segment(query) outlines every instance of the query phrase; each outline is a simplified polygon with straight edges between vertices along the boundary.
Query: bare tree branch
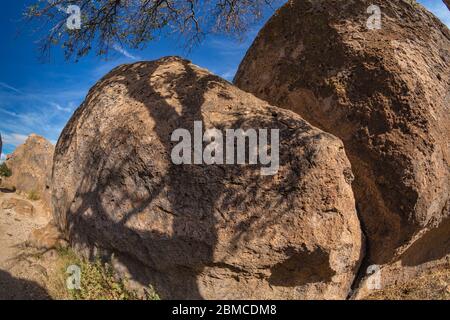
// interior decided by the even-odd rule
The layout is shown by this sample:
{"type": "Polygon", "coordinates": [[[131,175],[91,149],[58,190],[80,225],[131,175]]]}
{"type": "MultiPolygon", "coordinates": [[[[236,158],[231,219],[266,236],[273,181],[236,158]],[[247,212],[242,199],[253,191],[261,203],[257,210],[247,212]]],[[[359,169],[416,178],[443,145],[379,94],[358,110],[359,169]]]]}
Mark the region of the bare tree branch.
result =
{"type": "Polygon", "coordinates": [[[83,57],[94,49],[97,55],[107,55],[111,48],[118,44],[132,48],[142,48],[159,36],[168,33],[178,34],[184,40],[188,47],[198,44],[208,33],[225,33],[240,36],[247,30],[249,26],[261,19],[264,9],[279,1],[277,0],[129,0],[36,0],[35,4],[27,8],[24,16],[31,21],[40,20],[53,25],[48,31],[47,36],[40,41],[40,49],[43,55],[49,55],[51,49],[56,46],[62,46],[67,59],[83,57]],[[81,30],[69,30],[65,25],[68,15],[65,11],[69,5],[78,5],[81,9],[81,30]]]}

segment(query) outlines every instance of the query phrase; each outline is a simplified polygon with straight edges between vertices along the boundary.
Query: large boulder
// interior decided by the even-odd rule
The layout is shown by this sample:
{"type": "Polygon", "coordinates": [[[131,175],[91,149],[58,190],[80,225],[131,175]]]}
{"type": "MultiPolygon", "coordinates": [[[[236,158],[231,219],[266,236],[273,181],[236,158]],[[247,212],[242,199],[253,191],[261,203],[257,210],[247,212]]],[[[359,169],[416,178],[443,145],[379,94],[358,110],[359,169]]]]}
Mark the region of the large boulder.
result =
{"type": "Polygon", "coordinates": [[[24,144],[20,145],[13,153],[7,156],[6,165],[12,172],[12,176],[3,180],[2,185],[6,187],[10,187],[28,196],[33,200],[41,199],[48,210],[51,206],[51,195],[50,184],[53,160],[54,147],[49,141],[42,137],[32,133],[27,139],[24,144]]]}
{"type": "Polygon", "coordinates": [[[443,247],[444,240],[428,234],[427,239],[437,239],[420,250],[412,244],[428,233],[439,232],[439,227],[449,217],[450,179],[449,161],[450,117],[449,109],[450,59],[450,31],[437,18],[414,1],[382,1],[362,0],[350,1],[297,0],[290,1],[277,11],[260,32],[240,65],[235,80],[237,86],[273,104],[296,112],[312,124],[343,139],[356,179],[353,187],[360,217],[368,239],[367,262],[381,264],[397,259],[413,247],[416,256],[429,254],[429,247],[436,251],[434,258],[438,259],[450,251],[448,246],[443,247]],[[381,29],[376,25],[381,17],[381,29]]]}
{"type": "Polygon", "coordinates": [[[53,197],[54,217],[61,230],[79,252],[90,256],[111,253],[121,264],[131,278],[145,284],[152,283],[163,298],[229,299],[236,298],[346,298],[360,261],[361,235],[351,187],[352,173],[341,140],[313,127],[292,112],[273,107],[185,60],[172,56],[152,62],[142,62],[118,67],[96,84],[63,131],[56,147],[53,175],[54,186],[53,197]],[[224,133],[226,129],[280,129],[279,170],[275,175],[261,175],[261,165],[240,165],[172,164],[171,153],[177,142],[171,142],[171,134],[178,128],[185,128],[194,136],[194,121],[200,121],[203,130],[215,128],[224,133]]]}

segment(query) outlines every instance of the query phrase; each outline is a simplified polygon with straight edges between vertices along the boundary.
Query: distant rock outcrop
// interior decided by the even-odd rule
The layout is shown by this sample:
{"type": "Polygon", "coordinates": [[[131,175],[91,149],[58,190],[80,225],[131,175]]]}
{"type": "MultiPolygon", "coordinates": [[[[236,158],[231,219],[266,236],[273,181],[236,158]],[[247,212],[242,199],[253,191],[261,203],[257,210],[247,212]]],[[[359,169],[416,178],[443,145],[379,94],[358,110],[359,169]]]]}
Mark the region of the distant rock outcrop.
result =
{"type": "Polygon", "coordinates": [[[447,227],[450,213],[450,120],[449,105],[450,67],[450,30],[434,16],[414,1],[378,1],[378,8],[369,0],[344,1],[314,0],[297,0],[289,2],[276,12],[259,34],[240,66],[234,82],[237,86],[275,105],[294,111],[314,125],[343,139],[356,179],[353,187],[360,217],[368,239],[367,262],[381,264],[400,258],[409,263],[441,258],[449,252],[447,227]],[[379,17],[381,24],[379,29],[376,22],[379,17]]]}
{"type": "Polygon", "coordinates": [[[353,176],[341,140],[313,127],[293,112],[276,108],[236,88],[226,81],[180,58],[169,57],[152,62],[143,62],[118,67],[96,84],[63,131],[56,147],[53,175],[53,203],[55,220],[75,248],[90,255],[113,252],[131,276],[145,285],[152,283],[163,298],[269,299],[278,298],[346,298],[360,261],[361,235],[351,187],[353,176]],[[177,143],[171,141],[171,134],[178,128],[187,129],[192,135],[194,121],[200,121],[204,129],[216,128],[222,132],[228,129],[280,129],[280,168],[275,176],[261,176],[260,165],[174,165],[171,160],[171,150],[177,143]]]}
{"type": "Polygon", "coordinates": [[[50,184],[53,159],[54,147],[47,139],[37,135],[33,134],[28,137],[25,143],[19,146],[12,154],[8,155],[6,162],[7,167],[12,171],[12,176],[2,181],[2,186],[5,187],[15,188],[16,190],[29,196],[31,200],[41,199],[46,207],[50,209],[51,205],[50,200],[51,195],[50,184]]]}

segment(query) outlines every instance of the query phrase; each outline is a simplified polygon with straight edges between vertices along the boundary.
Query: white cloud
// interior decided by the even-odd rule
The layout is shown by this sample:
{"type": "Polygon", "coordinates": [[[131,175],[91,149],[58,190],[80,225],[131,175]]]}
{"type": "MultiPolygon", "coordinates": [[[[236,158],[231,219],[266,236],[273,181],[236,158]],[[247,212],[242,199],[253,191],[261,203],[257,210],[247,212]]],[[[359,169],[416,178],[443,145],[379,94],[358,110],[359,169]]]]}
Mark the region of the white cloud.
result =
{"type": "Polygon", "coordinates": [[[135,56],[130,53],[125,49],[118,44],[114,44],[112,48],[126,57],[133,60],[142,60],[137,56],[135,56]]]}
{"type": "Polygon", "coordinates": [[[72,110],[70,106],[68,107],[62,107],[60,104],[52,102],[50,104],[55,107],[58,111],[67,112],[71,112],[72,110]]]}
{"type": "Polygon", "coordinates": [[[6,159],[6,155],[3,153],[1,153],[0,156],[0,164],[4,162],[6,159]]]}
{"type": "MultiPolygon", "coordinates": [[[[66,112],[72,111],[72,105],[74,104],[74,100],[78,100],[83,98],[87,91],[87,87],[79,90],[50,91],[46,92],[44,91],[34,92],[31,90],[20,90],[4,82],[0,82],[0,86],[14,92],[9,92],[0,90],[0,100],[4,103],[16,104],[19,102],[28,102],[33,101],[38,102],[49,105],[55,108],[56,110],[66,112]],[[55,101],[68,101],[68,107],[62,107],[61,104],[55,101]]],[[[5,113],[9,111],[0,109],[0,111],[5,113]]],[[[12,113],[8,115],[14,116],[12,113]]]]}
{"type": "Polygon", "coordinates": [[[231,37],[224,37],[220,38],[214,37],[209,40],[205,43],[205,46],[210,48],[213,50],[218,50],[222,56],[232,56],[230,57],[240,56],[244,54],[253,42],[263,24],[259,24],[249,29],[245,34],[242,39],[238,39],[231,37]]]}
{"type": "Polygon", "coordinates": [[[17,117],[18,115],[17,113],[2,109],[0,109],[0,113],[3,113],[9,116],[13,117],[17,117]]]}
{"type": "Polygon", "coordinates": [[[27,137],[27,136],[22,134],[16,133],[13,133],[9,134],[2,134],[3,145],[4,144],[8,144],[16,146],[22,144],[26,141],[27,137]]]}
{"type": "Polygon", "coordinates": [[[21,93],[22,92],[18,89],[14,87],[7,84],[8,83],[0,82],[0,87],[2,87],[9,90],[13,91],[17,93],[21,93]]]}
{"type": "Polygon", "coordinates": [[[51,88],[47,88],[39,90],[39,88],[18,89],[4,82],[0,82],[0,130],[4,138],[4,144],[8,146],[8,151],[24,142],[26,136],[32,133],[40,134],[50,140],[54,140],[58,138],[62,129],[67,122],[70,116],[85,96],[87,91],[86,84],[78,84],[68,90],[58,90],[51,88]]]}

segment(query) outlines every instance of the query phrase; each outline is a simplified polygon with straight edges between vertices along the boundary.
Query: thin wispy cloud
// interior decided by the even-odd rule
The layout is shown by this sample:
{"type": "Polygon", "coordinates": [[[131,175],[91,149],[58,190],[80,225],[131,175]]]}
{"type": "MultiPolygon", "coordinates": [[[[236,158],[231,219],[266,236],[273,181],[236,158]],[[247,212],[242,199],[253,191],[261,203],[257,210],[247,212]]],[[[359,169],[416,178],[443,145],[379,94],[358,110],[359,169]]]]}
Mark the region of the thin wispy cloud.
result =
{"type": "Polygon", "coordinates": [[[246,33],[243,39],[239,40],[233,37],[220,38],[216,37],[211,39],[207,41],[205,45],[210,48],[216,50],[220,50],[220,55],[243,55],[247,50],[253,42],[264,23],[261,23],[249,29],[246,33]]]}
{"type": "Polygon", "coordinates": [[[67,112],[72,112],[72,109],[69,107],[62,107],[60,104],[51,102],[51,105],[55,107],[58,111],[67,112]]]}
{"type": "Polygon", "coordinates": [[[0,113],[2,113],[9,116],[13,117],[17,117],[18,115],[17,113],[2,109],[1,107],[0,109],[0,113]]]}
{"type": "MultiPolygon", "coordinates": [[[[60,103],[51,100],[65,100],[70,102],[70,100],[75,98],[77,99],[85,94],[86,90],[76,91],[61,91],[55,90],[52,92],[41,91],[36,93],[18,89],[4,82],[0,82],[0,87],[8,89],[9,91],[0,90],[0,98],[3,103],[10,103],[31,102],[29,101],[39,102],[51,106],[57,110],[65,112],[72,111],[67,107],[62,107],[60,103]]],[[[0,110],[11,115],[13,116],[14,112],[4,110],[0,110]]]]}
{"type": "Polygon", "coordinates": [[[4,144],[17,145],[23,144],[26,141],[27,137],[28,136],[21,134],[17,133],[13,133],[11,134],[2,134],[2,139],[4,144]]]}
{"type": "Polygon", "coordinates": [[[21,93],[21,91],[14,87],[7,84],[8,83],[0,82],[0,87],[13,91],[17,93],[21,93]]]}
{"type": "Polygon", "coordinates": [[[99,65],[95,68],[92,71],[92,77],[95,82],[104,76],[113,69],[119,65],[129,62],[128,58],[124,57],[119,58],[121,59],[107,61],[99,65]]]}
{"type": "Polygon", "coordinates": [[[5,147],[4,152],[9,153],[24,141],[29,134],[34,133],[41,135],[52,141],[57,140],[61,131],[69,119],[72,113],[84,98],[88,88],[83,89],[73,88],[69,90],[58,90],[57,88],[33,89],[18,88],[3,81],[0,85],[0,99],[1,103],[0,108],[0,130],[2,134],[5,147]]]}
{"type": "Polygon", "coordinates": [[[114,44],[113,47],[114,50],[126,57],[133,60],[141,60],[140,57],[134,55],[129,52],[128,51],[118,44],[114,44]]]}

